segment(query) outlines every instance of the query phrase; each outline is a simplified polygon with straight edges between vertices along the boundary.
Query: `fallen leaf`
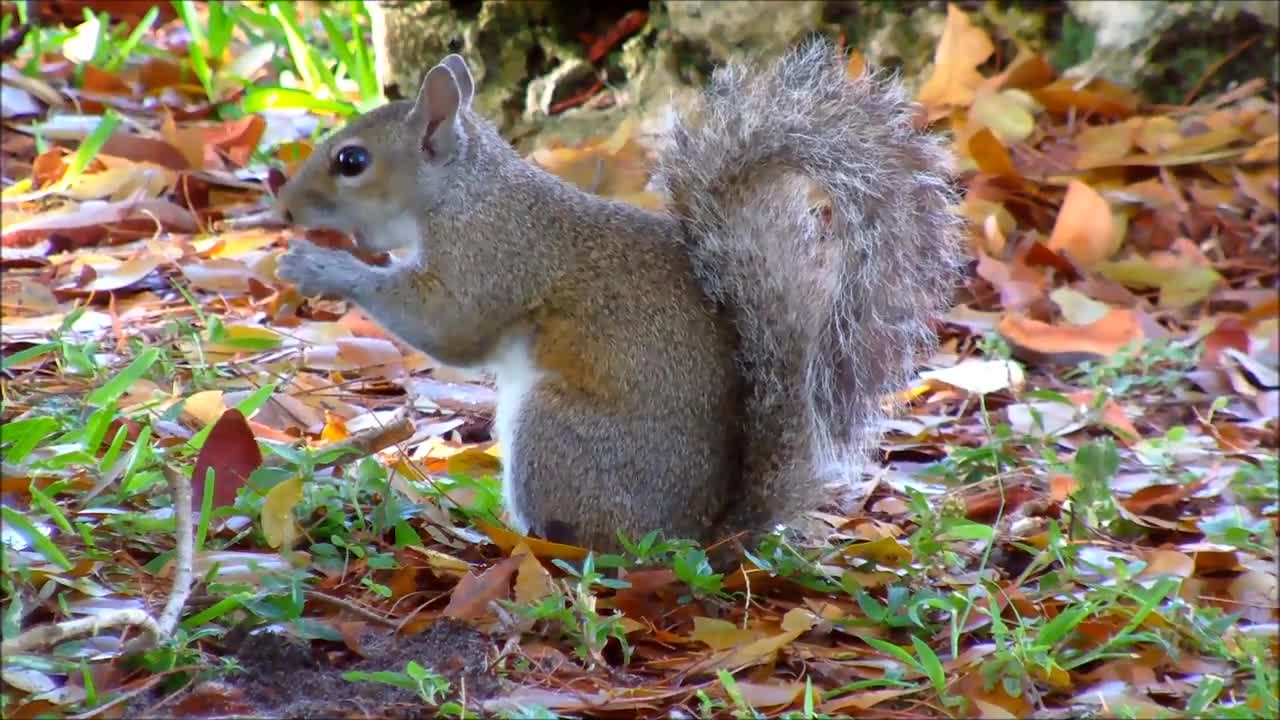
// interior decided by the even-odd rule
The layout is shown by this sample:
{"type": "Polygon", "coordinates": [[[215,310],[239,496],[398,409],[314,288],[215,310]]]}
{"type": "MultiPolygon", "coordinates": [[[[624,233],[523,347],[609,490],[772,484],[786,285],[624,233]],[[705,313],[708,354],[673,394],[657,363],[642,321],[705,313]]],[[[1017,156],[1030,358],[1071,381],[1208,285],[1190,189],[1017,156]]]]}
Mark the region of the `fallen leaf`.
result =
{"type": "Polygon", "coordinates": [[[1123,160],[1129,155],[1134,143],[1137,130],[1128,122],[1086,127],[1076,137],[1076,145],[1081,150],[1075,165],[1077,169],[1085,170],[1122,164],[1123,160]]]}
{"type": "Polygon", "coordinates": [[[506,597],[510,591],[512,576],[520,566],[523,556],[513,556],[502,559],[478,576],[470,573],[463,576],[452,591],[449,603],[443,612],[442,616],[462,620],[478,619],[489,613],[489,603],[506,597]]]}
{"type": "Polygon", "coordinates": [[[477,527],[483,532],[505,553],[509,554],[522,544],[526,545],[537,557],[549,559],[559,558],[570,561],[578,561],[584,559],[588,553],[587,549],[574,546],[550,542],[536,538],[529,538],[496,525],[482,521],[476,521],[477,527]]]}
{"type": "Polygon", "coordinates": [[[934,65],[932,73],[919,90],[916,100],[927,107],[956,106],[967,106],[973,101],[976,90],[982,83],[984,79],[977,69],[994,53],[995,47],[986,31],[974,25],[969,16],[954,4],[948,3],[946,24],[934,56],[934,65]]]}
{"type": "Polygon", "coordinates": [[[1108,259],[1118,248],[1111,208],[1107,202],[1096,190],[1077,180],[1072,180],[1069,185],[1055,224],[1047,244],[1050,249],[1063,253],[1082,266],[1089,267],[1108,259]]]}
{"type": "Polygon", "coordinates": [[[1116,308],[1111,310],[1102,318],[1086,325],[1053,325],[1018,314],[1008,313],[999,322],[998,331],[1010,344],[1027,353],[1073,363],[1083,357],[1107,358],[1127,346],[1142,340],[1143,332],[1136,314],[1132,310],[1116,308]]]}
{"type": "Polygon", "coordinates": [[[703,643],[715,651],[728,650],[754,642],[767,635],[763,630],[741,627],[734,623],[719,619],[699,616],[694,616],[693,621],[694,628],[689,636],[690,640],[703,643]]]}
{"type": "Polygon", "coordinates": [[[1035,119],[1028,106],[1030,98],[1019,90],[1008,90],[980,95],[975,98],[969,111],[970,122],[990,130],[1005,146],[1025,142],[1035,130],[1035,119]]]}
{"type": "Polygon", "coordinates": [[[1007,389],[1019,389],[1023,384],[1025,379],[1021,365],[1013,361],[968,359],[952,367],[920,373],[920,379],[952,386],[979,395],[985,395],[1007,389]]]}
{"type": "Polygon", "coordinates": [[[262,464],[262,454],[244,416],[239,410],[232,408],[224,411],[211,430],[196,459],[192,477],[192,488],[194,503],[197,509],[201,507],[207,471],[213,468],[214,478],[212,508],[233,505],[238,489],[246,483],[250,474],[262,464]]]}
{"type": "Polygon", "coordinates": [[[218,421],[227,410],[221,390],[207,390],[194,393],[183,401],[183,412],[195,419],[202,427],[218,421]]]}
{"type": "Polygon", "coordinates": [[[303,495],[303,484],[301,476],[295,476],[276,484],[266,494],[261,507],[260,519],[263,533],[269,546],[276,549],[288,548],[299,535],[299,531],[293,516],[293,510],[301,500],[303,495]]]}
{"type": "Polygon", "coordinates": [[[1099,320],[1106,316],[1111,309],[1106,303],[1099,302],[1069,287],[1059,287],[1050,293],[1050,298],[1059,308],[1065,320],[1074,325],[1086,325],[1099,320]]]}
{"type": "Polygon", "coordinates": [[[1139,104],[1138,98],[1131,91],[1100,78],[1095,78],[1082,88],[1077,87],[1078,80],[1074,78],[1063,78],[1029,92],[1048,111],[1063,115],[1073,112],[1082,115],[1095,114],[1106,118],[1123,119],[1133,115],[1139,104]]]}
{"type": "Polygon", "coordinates": [[[92,282],[86,285],[82,289],[88,291],[107,291],[116,290],[128,287],[140,281],[156,269],[164,259],[149,253],[143,253],[132,257],[112,267],[94,266],[95,276],[92,282]]]}
{"type": "Polygon", "coordinates": [[[970,137],[968,143],[968,153],[974,160],[979,170],[997,176],[1016,177],[1017,174],[1008,151],[999,138],[988,128],[982,128],[970,137]]]}
{"type": "Polygon", "coordinates": [[[912,551],[893,537],[884,537],[868,542],[851,544],[845,547],[843,554],[848,557],[871,560],[884,567],[905,567],[912,559],[912,551]]]}
{"type": "Polygon", "coordinates": [[[501,474],[501,461],[491,452],[474,448],[468,448],[460,452],[449,456],[445,463],[445,472],[450,475],[475,478],[492,477],[501,474]]]}
{"type": "Polygon", "coordinates": [[[516,573],[515,586],[515,602],[522,604],[530,604],[535,603],[554,593],[554,584],[550,574],[525,543],[521,543],[512,551],[512,556],[522,558],[516,573]]]}
{"type": "Polygon", "coordinates": [[[745,701],[751,706],[757,708],[771,708],[780,709],[790,705],[796,701],[805,690],[806,684],[800,682],[763,684],[743,681],[738,681],[737,687],[745,701]]]}

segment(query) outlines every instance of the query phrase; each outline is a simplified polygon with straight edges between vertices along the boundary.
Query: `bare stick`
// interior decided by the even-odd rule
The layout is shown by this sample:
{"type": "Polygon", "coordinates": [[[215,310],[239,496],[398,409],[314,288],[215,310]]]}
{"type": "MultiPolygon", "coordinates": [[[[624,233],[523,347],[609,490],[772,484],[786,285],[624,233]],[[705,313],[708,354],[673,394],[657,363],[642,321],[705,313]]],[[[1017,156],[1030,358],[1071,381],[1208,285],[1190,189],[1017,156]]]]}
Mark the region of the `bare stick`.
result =
{"type": "Polygon", "coordinates": [[[98,635],[104,629],[120,627],[137,627],[144,633],[138,640],[146,640],[153,646],[160,633],[157,623],[146,611],[138,609],[124,609],[103,614],[34,627],[13,638],[4,640],[0,645],[0,654],[7,655],[24,653],[51,646],[68,640],[98,635]]]}

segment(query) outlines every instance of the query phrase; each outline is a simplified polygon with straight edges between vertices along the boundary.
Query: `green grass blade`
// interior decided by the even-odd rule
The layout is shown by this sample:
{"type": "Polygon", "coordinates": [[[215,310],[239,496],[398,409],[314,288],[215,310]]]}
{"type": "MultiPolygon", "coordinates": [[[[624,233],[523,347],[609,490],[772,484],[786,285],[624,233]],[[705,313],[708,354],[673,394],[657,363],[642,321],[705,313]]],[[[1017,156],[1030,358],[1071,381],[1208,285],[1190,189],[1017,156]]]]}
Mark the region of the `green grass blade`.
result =
{"type": "Polygon", "coordinates": [[[103,69],[109,72],[117,72],[125,63],[138,46],[142,39],[150,30],[159,16],[159,10],[158,6],[152,6],[130,33],[116,48],[114,53],[103,69]]]}
{"type": "Polygon", "coordinates": [[[323,99],[303,90],[278,87],[257,87],[246,93],[241,101],[241,109],[247,113],[261,112],[266,110],[303,109],[317,113],[330,114],[346,117],[356,112],[356,107],[352,103],[339,100],[323,99]]]}
{"type": "Polygon", "coordinates": [[[142,378],[155,362],[159,359],[160,349],[152,346],[139,354],[130,365],[109,381],[95,390],[86,397],[86,403],[96,406],[100,406],[116,400],[122,395],[137,381],[142,378]]]}
{"type": "Polygon", "coordinates": [[[101,121],[79,146],[72,157],[64,174],[54,185],[55,189],[60,190],[65,189],[81,175],[115,131],[121,120],[120,116],[109,108],[104,114],[101,121]]]}
{"type": "Polygon", "coordinates": [[[22,513],[8,506],[0,506],[0,517],[6,525],[22,534],[36,551],[40,553],[46,560],[64,570],[72,569],[72,565],[51,540],[37,529],[33,523],[22,513]]]}

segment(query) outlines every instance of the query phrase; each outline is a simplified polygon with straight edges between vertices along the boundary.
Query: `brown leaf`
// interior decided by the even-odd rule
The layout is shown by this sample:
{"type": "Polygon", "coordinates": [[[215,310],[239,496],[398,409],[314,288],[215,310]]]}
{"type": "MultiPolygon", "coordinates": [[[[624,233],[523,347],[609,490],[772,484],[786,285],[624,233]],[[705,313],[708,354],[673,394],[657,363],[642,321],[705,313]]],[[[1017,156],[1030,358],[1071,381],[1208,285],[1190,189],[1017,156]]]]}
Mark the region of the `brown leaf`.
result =
{"type": "Polygon", "coordinates": [[[263,459],[255,438],[243,414],[234,407],[222,413],[210,432],[196,459],[192,477],[192,488],[194,504],[198,510],[201,506],[207,472],[211,467],[215,473],[212,508],[233,505],[238,489],[246,483],[250,474],[262,464],[263,459]]]}
{"type": "Polygon", "coordinates": [[[554,584],[550,574],[526,544],[520,544],[511,555],[522,558],[516,575],[515,586],[515,602],[522,604],[536,603],[554,592],[554,584]]]}
{"type": "Polygon", "coordinates": [[[1129,497],[1121,500],[1121,504],[1128,510],[1136,515],[1143,515],[1147,513],[1153,508],[1160,506],[1173,506],[1195,493],[1204,486],[1203,480],[1190,483],[1182,484],[1162,484],[1149,486],[1139,490],[1129,497]]]}
{"type": "Polygon", "coordinates": [[[1076,143],[1080,153],[1076,160],[1075,167],[1082,170],[1104,167],[1121,164],[1130,153],[1136,133],[1131,123],[1115,123],[1106,125],[1087,127],[1076,136],[1076,143]]]}
{"type": "Polygon", "coordinates": [[[452,592],[449,603],[443,612],[443,616],[463,620],[475,619],[485,616],[489,611],[489,603],[507,597],[510,591],[511,579],[523,560],[523,554],[505,558],[495,564],[478,576],[469,573],[462,577],[452,592]]]}
{"type": "Polygon", "coordinates": [[[1248,329],[1242,320],[1235,316],[1224,316],[1218,320],[1213,330],[1205,336],[1203,351],[1199,361],[1199,366],[1206,369],[1212,369],[1226,366],[1223,360],[1224,351],[1229,348],[1248,353],[1250,343],[1248,329]]]}
{"type": "Polygon", "coordinates": [[[186,170],[192,167],[182,152],[164,140],[149,138],[130,133],[116,132],[106,142],[100,151],[104,154],[123,158],[136,162],[148,162],[175,170],[186,170]]]}
{"type": "Polygon", "coordinates": [[[1031,91],[1032,96],[1050,112],[1064,115],[1074,110],[1077,114],[1095,114],[1105,117],[1121,119],[1132,116],[1138,105],[1138,98],[1130,91],[1100,78],[1092,80],[1084,89],[1078,89],[1074,86],[1078,81],[1074,78],[1063,78],[1043,87],[1031,91]]]}

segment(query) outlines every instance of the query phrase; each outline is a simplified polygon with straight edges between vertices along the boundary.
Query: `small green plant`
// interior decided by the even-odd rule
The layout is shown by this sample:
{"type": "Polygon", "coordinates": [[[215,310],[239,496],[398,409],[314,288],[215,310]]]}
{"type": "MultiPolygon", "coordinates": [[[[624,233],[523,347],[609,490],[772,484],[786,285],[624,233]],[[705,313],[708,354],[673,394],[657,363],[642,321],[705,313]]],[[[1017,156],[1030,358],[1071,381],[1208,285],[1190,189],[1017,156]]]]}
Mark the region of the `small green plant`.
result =
{"type": "Polygon", "coordinates": [[[1068,506],[1073,522],[1081,522],[1088,528],[1104,529],[1109,527],[1119,519],[1119,511],[1109,485],[1120,464],[1119,454],[1113,440],[1109,437],[1084,445],[1077,451],[1073,465],[1073,474],[1079,486],[1069,499],[1068,506]]]}
{"type": "Polygon", "coordinates": [[[597,609],[596,589],[616,590],[631,587],[627,582],[603,577],[596,569],[594,554],[588,554],[579,570],[560,558],[552,562],[572,578],[568,593],[549,595],[532,606],[516,607],[516,611],[532,621],[541,622],[553,633],[573,640],[578,658],[592,667],[609,667],[602,653],[611,638],[622,650],[624,664],[629,664],[633,649],[626,637],[622,614],[601,615],[597,609]]]}
{"type": "Polygon", "coordinates": [[[375,682],[389,685],[414,692],[428,705],[434,707],[441,717],[467,718],[475,717],[458,702],[445,700],[449,695],[451,684],[448,679],[428,668],[409,660],[403,672],[383,671],[368,672],[362,671],[353,671],[342,674],[344,679],[355,682],[375,682]]]}
{"type": "Polygon", "coordinates": [[[1144,342],[1131,344],[1104,360],[1084,362],[1067,374],[1067,378],[1093,388],[1106,388],[1115,397],[1122,397],[1148,391],[1170,391],[1184,383],[1187,371],[1193,368],[1200,354],[1196,346],[1186,346],[1163,340],[1152,340],[1144,342]]]}

